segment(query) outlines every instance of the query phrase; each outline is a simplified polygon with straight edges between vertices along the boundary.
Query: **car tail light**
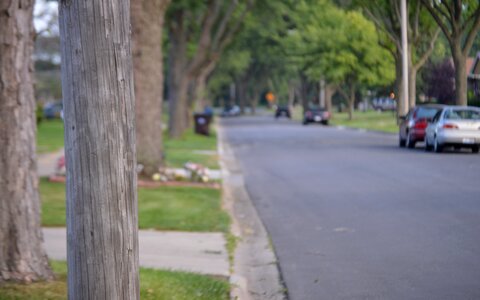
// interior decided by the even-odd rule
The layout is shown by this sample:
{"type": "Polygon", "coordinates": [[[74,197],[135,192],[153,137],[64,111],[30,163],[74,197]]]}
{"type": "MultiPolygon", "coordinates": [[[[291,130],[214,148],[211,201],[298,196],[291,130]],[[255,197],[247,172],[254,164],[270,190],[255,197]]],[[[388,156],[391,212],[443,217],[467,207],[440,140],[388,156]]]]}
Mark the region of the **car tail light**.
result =
{"type": "Polygon", "coordinates": [[[451,124],[447,123],[443,125],[443,129],[458,129],[458,126],[454,124],[451,124]]]}
{"type": "Polygon", "coordinates": [[[306,117],[311,117],[312,115],[313,114],[309,111],[308,111],[305,113],[306,117]]]}
{"type": "Polygon", "coordinates": [[[325,118],[329,118],[330,117],[330,113],[327,111],[323,113],[323,117],[325,118]]]}
{"type": "Polygon", "coordinates": [[[413,128],[418,129],[424,129],[426,128],[428,124],[426,119],[420,119],[416,121],[415,122],[413,126],[413,128]]]}

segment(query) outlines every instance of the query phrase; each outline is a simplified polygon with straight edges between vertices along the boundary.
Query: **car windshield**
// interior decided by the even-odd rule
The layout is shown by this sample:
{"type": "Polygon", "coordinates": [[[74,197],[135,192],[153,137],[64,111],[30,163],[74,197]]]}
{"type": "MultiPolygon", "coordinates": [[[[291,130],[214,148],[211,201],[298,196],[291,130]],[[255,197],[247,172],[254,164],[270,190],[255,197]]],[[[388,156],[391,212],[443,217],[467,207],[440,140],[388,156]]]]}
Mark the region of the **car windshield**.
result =
{"type": "Polygon", "coordinates": [[[448,110],[445,114],[445,119],[454,120],[480,120],[480,111],[476,110],[448,110]]]}
{"type": "Polygon", "coordinates": [[[430,119],[434,117],[435,115],[439,110],[439,108],[419,108],[416,114],[417,119],[418,118],[426,118],[430,119]]]}

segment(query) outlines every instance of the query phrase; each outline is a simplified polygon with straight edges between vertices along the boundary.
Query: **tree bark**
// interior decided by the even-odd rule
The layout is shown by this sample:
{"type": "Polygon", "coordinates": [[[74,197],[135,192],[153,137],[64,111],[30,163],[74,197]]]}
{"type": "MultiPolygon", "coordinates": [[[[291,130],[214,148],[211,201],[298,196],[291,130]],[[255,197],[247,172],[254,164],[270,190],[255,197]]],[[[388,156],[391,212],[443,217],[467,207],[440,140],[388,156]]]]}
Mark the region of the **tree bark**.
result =
{"type": "Polygon", "coordinates": [[[131,13],[132,27],[134,76],[136,107],[136,133],[137,159],[138,163],[143,165],[142,174],[151,177],[163,165],[162,132],[163,75],[162,35],[163,31],[164,16],[170,0],[133,0],[131,3],[131,13]]]}
{"type": "Polygon", "coordinates": [[[326,86],[325,93],[325,105],[328,112],[330,113],[331,117],[333,117],[333,111],[332,98],[336,90],[335,89],[332,85],[327,84],[326,86]]]}
{"type": "Polygon", "coordinates": [[[404,111],[402,101],[399,101],[399,99],[403,99],[403,84],[402,67],[402,63],[401,56],[398,52],[396,53],[399,54],[394,57],[395,61],[396,80],[395,81],[395,97],[397,100],[397,117],[401,116],[400,115],[400,112],[404,111]]]}
{"type": "Polygon", "coordinates": [[[0,146],[0,169],[2,173],[0,177],[0,282],[9,281],[29,282],[44,279],[52,279],[53,277],[43,245],[40,217],[40,202],[38,190],[38,183],[36,159],[36,124],[35,111],[36,107],[33,86],[33,63],[32,59],[34,30],[33,25],[33,0],[0,1],[0,146]]]}
{"type": "Polygon", "coordinates": [[[198,111],[203,111],[206,106],[210,106],[212,102],[208,99],[207,86],[207,81],[209,77],[215,69],[216,65],[217,65],[217,61],[212,60],[205,69],[201,71],[199,76],[195,79],[195,88],[194,97],[195,105],[198,111]]]}
{"type": "Polygon", "coordinates": [[[169,101],[169,136],[173,138],[178,138],[183,134],[187,127],[188,105],[187,97],[188,91],[189,78],[185,75],[187,43],[186,33],[184,27],[185,25],[183,21],[184,17],[183,11],[179,11],[174,17],[176,21],[174,24],[170,24],[169,34],[171,42],[169,56],[169,101]]]}
{"type": "Polygon", "coordinates": [[[327,107],[326,106],[326,98],[325,100],[326,92],[326,84],[324,79],[321,79],[319,82],[319,106],[323,108],[327,107]]]}
{"type": "Polygon", "coordinates": [[[303,111],[304,114],[305,112],[305,111],[309,109],[308,92],[308,87],[307,78],[302,72],[300,75],[300,94],[303,111]]]}
{"type": "Polygon", "coordinates": [[[290,110],[294,108],[293,107],[295,99],[295,93],[296,85],[294,81],[292,80],[289,81],[288,90],[288,106],[290,110]]]}
{"type": "Polygon", "coordinates": [[[355,100],[355,88],[352,84],[352,86],[350,86],[350,94],[348,100],[348,110],[349,120],[353,120],[353,115],[355,100]]]}
{"type": "Polygon", "coordinates": [[[408,100],[409,104],[409,108],[412,108],[416,106],[416,85],[417,71],[415,67],[411,66],[409,68],[409,73],[408,77],[409,83],[409,95],[408,100]]]}
{"type": "Polygon", "coordinates": [[[456,105],[466,106],[468,101],[467,94],[467,77],[466,64],[467,56],[463,54],[458,42],[455,46],[451,47],[453,59],[455,67],[455,91],[456,105]]]}
{"type": "Polygon", "coordinates": [[[247,87],[246,86],[246,82],[245,78],[239,78],[238,80],[237,78],[236,89],[236,96],[240,109],[240,114],[245,114],[246,102],[246,91],[247,87]]]}
{"type": "Polygon", "coordinates": [[[68,271],[68,299],[139,299],[138,256],[137,178],[136,173],[134,85],[133,78],[130,37],[130,1],[101,0],[90,2],[74,0],[62,0],[59,4],[59,14],[62,62],[62,90],[64,98],[66,165],[67,171],[66,193],[67,197],[67,249],[68,271]]]}
{"type": "Polygon", "coordinates": [[[346,85],[347,91],[346,91],[340,87],[337,90],[344,98],[347,102],[347,109],[349,120],[353,120],[353,115],[355,100],[355,85],[351,84],[350,85],[346,85]]]}
{"type": "Polygon", "coordinates": [[[171,92],[171,96],[169,106],[169,133],[170,137],[175,138],[179,138],[183,134],[187,127],[188,107],[187,99],[188,87],[188,80],[184,77],[179,78],[174,78],[172,83],[171,92]]]}
{"type": "Polygon", "coordinates": [[[252,95],[252,99],[251,97],[250,102],[251,114],[254,115],[256,114],[256,109],[258,105],[258,100],[260,96],[258,91],[255,90],[252,95]]]}

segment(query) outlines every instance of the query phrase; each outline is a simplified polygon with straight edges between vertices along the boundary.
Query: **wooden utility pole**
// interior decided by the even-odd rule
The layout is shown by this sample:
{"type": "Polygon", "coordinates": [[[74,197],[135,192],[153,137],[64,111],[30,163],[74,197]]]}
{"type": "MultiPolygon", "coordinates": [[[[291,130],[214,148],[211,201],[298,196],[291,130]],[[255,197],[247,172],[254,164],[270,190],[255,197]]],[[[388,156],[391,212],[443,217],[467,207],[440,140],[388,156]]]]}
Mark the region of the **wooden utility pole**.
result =
{"type": "Polygon", "coordinates": [[[0,284],[4,281],[30,282],[42,279],[49,279],[53,278],[43,246],[43,242],[40,218],[40,202],[38,190],[38,180],[36,160],[36,123],[35,112],[36,106],[33,87],[33,14],[34,0],[28,0],[22,1],[16,0],[10,1],[0,1],[0,173],[0,284]]]}
{"type": "Polygon", "coordinates": [[[398,108],[399,109],[398,114],[399,116],[403,116],[407,115],[409,106],[409,102],[408,98],[409,94],[408,67],[408,51],[407,28],[408,20],[407,11],[406,0],[401,0],[401,25],[402,47],[402,72],[403,84],[402,89],[403,87],[402,99],[398,99],[399,103],[398,108]]]}
{"type": "Polygon", "coordinates": [[[139,299],[138,258],[138,236],[136,159],[135,146],[135,113],[130,28],[130,1],[102,0],[83,1],[79,0],[62,0],[59,4],[59,15],[62,62],[62,87],[65,122],[65,142],[67,177],[67,235],[68,299],[139,299]]]}

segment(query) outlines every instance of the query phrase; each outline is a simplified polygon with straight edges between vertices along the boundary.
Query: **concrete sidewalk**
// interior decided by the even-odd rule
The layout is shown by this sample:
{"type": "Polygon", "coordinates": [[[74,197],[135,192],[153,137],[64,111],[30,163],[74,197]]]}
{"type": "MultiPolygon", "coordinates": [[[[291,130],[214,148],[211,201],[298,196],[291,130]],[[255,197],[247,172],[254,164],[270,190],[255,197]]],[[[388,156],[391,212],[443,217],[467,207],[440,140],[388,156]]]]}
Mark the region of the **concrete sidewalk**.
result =
{"type": "MultiPolygon", "coordinates": [[[[203,274],[228,277],[229,275],[229,263],[227,251],[225,247],[226,243],[225,239],[222,233],[167,232],[148,230],[139,230],[139,254],[140,266],[161,269],[166,269],[191,272],[203,274]]],[[[66,260],[66,228],[43,228],[45,247],[48,255],[51,259],[62,260],[66,260]]]]}
{"type": "Polygon", "coordinates": [[[55,174],[56,165],[59,158],[63,156],[64,154],[64,150],[63,148],[59,150],[54,152],[41,154],[38,154],[37,157],[38,177],[47,177],[55,174]]]}

